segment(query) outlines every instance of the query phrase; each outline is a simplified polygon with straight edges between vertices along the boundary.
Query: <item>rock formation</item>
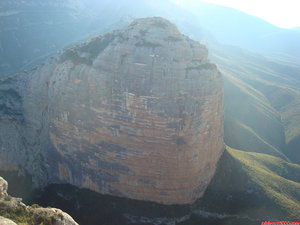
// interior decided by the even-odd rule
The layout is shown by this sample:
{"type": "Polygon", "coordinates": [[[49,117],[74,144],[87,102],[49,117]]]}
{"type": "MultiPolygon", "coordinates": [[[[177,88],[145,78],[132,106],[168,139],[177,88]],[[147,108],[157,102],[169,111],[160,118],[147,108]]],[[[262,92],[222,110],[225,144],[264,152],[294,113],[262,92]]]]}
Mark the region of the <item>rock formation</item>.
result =
{"type": "Polygon", "coordinates": [[[179,32],[175,25],[161,18],[137,19],[127,27],[95,38],[86,43],[67,50],[59,56],[51,59],[41,67],[22,76],[1,81],[0,89],[7,97],[0,98],[1,108],[0,135],[1,144],[0,155],[0,170],[26,170],[39,185],[54,182],[70,183],[79,187],[84,187],[101,193],[157,202],[165,204],[178,204],[191,203],[202,196],[215,171],[216,164],[224,148],[223,135],[223,90],[222,77],[216,66],[207,60],[207,49],[199,43],[190,39],[179,32]]]}
{"type": "Polygon", "coordinates": [[[4,217],[0,216],[0,224],[5,225],[18,225],[15,223],[11,220],[4,217]]]}
{"type": "Polygon", "coordinates": [[[6,181],[0,176],[0,188],[1,192],[0,197],[0,225],[15,225],[15,222],[25,224],[40,224],[63,225],[78,225],[71,216],[59,209],[53,208],[43,208],[37,205],[27,206],[20,201],[23,199],[11,197],[7,193],[8,185],[6,181]],[[2,217],[4,216],[9,218],[2,217]]]}

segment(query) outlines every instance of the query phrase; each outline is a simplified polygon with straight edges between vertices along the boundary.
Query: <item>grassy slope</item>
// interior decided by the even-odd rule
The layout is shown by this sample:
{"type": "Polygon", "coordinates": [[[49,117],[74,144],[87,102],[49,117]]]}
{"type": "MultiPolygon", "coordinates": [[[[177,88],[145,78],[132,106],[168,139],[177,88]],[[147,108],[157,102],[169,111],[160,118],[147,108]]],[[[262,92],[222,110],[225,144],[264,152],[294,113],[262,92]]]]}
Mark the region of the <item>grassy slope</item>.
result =
{"type": "Polygon", "coordinates": [[[228,147],[219,163],[216,174],[206,192],[205,195],[199,204],[205,205],[209,210],[233,215],[246,216],[262,220],[288,220],[300,220],[300,165],[289,163],[279,158],[265,154],[260,153],[248,152],[237,150],[228,147]]]}
{"type": "Polygon", "coordinates": [[[253,153],[247,153],[240,151],[235,150],[228,148],[228,152],[237,160],[240,165],[242,170],[244,170],[246,174],[253,183],[260,187],[263,193],[272,203],[272,205],[278,205],[280,209],[284,212],[284,215],[288,215],[292,218],[299,218],[300,206],[300,166],[296,164],[287,163],[287,162],[279,158],[263,154],[253,153]]]}
{"type": "Polygon", "coordinates": [[[235,78],[228,74],[225,74],[224,84],[225,96],[225,142],[229,145],[239,149],[242,149],[246,151],[253,151],[270,154],[284,158],[286,158],[281,151],[284,143],[284,136],[282,127],[280,123],[280,118],[276,112],[264,101],[264,96],[262,95],[245,83],[235,78]]]}
{"type": "Polygon", "coordinates": [[[270,154],[276,156],[286,159],[286,155],[292,162],[300,163],[300,156],[299,152],[300,140],[300,66],[296,58],[280,57],[265,57],[241,50],[237,48],[220,46],[219,47],[213,46],[211,49],[212,54],[211,59],[217,63],[224,75],[225,93],[225,140],[228,145],[238,149],[270,154]]]}
{"type": "Polygon", "coordinates": [[[202,201],[211,203],[207,207],[211,210],[228,213],[228,214],[245,215],[255,218],[270,220],[281,219],[299,220],[300,214],[300,120],[300,66],[297,59],[284,56],[265,57],[231,47],[215,46],[210,49],[212,59],[218,66],[224,75],[225,107],[225,140],[226,144],[239,150],[228,147],[221,160],[217,172],[202,201]]]}

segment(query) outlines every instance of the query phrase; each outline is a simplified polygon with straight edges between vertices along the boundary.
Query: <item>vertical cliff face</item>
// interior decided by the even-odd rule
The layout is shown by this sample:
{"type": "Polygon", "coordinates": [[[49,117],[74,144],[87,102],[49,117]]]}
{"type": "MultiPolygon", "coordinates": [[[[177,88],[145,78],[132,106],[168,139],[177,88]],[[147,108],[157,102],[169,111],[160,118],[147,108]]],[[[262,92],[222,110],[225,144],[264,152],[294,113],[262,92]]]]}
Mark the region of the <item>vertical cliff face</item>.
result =
{"type": "Polygon", "coordinates": [[[21,92],[22,104],[23,127],[27,144],[36,155],[42,159],[42,164],[39,169],[33,169],[32,163],[27,167],[30,173],[46,182],[65,182],[106,194],[159,202],[165,204],[177,204],[190,203],[202,196],[215,171],[216,164],[223,150],[223,86],[221,76],[216,66],[207,60],[207,51],[204,46],[181,34],[175,25],[161,18],[136,19],[130,26],[94,39],[84,44],[67,50],[59,57],[53,59],[35,72],[27,79],[21,92]]]}

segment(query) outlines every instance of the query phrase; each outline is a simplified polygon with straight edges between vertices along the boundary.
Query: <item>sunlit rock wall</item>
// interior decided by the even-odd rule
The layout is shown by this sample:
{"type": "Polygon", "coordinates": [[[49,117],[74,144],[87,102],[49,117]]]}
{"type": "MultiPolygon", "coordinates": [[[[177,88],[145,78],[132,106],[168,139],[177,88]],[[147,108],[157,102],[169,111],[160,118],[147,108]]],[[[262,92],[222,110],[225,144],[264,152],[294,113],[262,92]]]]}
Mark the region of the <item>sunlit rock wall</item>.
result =
{"type": "MultiPolygon", "coordinates": [[[[43,177],[46,182],[65,182],[106,194],[153,201],[165,204],[176,204],[191,203],[202,196],[215,171],[217,162],[224,148],[223,135],[223,88],[222,77],[216,66],[207,60],[207,50],[204,46],[181,34],[175,25],[161,18],[136,19],[130,26],[94,39],[81,45],[67,50],[60,56],[51,60],[31,75],[22,94],[27,141],[35,144],[34,151],[41,153],[43,177]]],[[[37,178],[42,172],[28,171],[37,178]]]]}

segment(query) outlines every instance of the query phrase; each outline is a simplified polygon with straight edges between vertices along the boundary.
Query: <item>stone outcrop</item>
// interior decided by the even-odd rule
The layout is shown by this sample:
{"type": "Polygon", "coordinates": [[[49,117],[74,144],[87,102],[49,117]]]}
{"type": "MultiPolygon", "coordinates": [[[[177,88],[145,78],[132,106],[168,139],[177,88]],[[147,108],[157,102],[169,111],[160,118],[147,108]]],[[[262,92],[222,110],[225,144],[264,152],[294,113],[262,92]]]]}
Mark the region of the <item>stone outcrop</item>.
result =
{"type": "Polygon", "coordinates": [[[15,225],[15,222],[25,224],[40,224],[63,225],[78,225],[69,214],[66,213],[59,209],[53,208],[44,208],[39,206],[35,204],[31,206],[26,206],[23,202],[22,204],[22,199],[9,196],[7,193],[8,186],[7,181],[0,177],[0,188],[2,191],[0,197],[0,225],[15,225]],[[2,217],[4,216],[9,217],[9,218],[2,217]]]}
{"type": "Polygon", "coordinates": [[[2,91],[9,92],[10,102],[0,98],[6,111],[1,114],[0,130],[2,143],[1,160],[8,159],[0,165],[0,169],[25,170],[31,174],[39,185],[54,182],[70,183],[79,187],[84,187],[101,193],[157,202],[165,204],[178,204],[191,203],[202,196],[215,171],[216,164],[224,148],[223,135],[223,90],[222,77],[216,66],[208,61],[206,47],[190,39],[179,32],[175,25],[161,18],[136,19],[130,26],[95,38],[86,43],[67,50],[61,55],[50,60],[41,67],[24,75],[13,82],[17,89],[12,89],[11,84],[4,80],[0,86],[2,91]],[[19,160],[13,160],[17,152],[19,160]],[[1,131],[7,130],[6,137],[1,131]]]}
{"type": "Polygon", "coordinates": [[[59,209],[55,208],[41,208],[43,207],[34,208],[30,207],[29,211],[33,213],[37,217],[52,218],[56,218],[52,220],[56,222],[52,223],[55,225],[78,225],[70,215],[66,213],[59,209]]]}
{"type": "Polygon", "coordinates": [[[1,177],[0,178],[0,197],[2,197],[7,196],[8,184],[6,180],[1,177]]]}
{"type": "Polygon", "coordinates": [[[0,224],[3,225],[18,225],[15,223],[11,220],[4,217],[0,216],[0,224]]]}

